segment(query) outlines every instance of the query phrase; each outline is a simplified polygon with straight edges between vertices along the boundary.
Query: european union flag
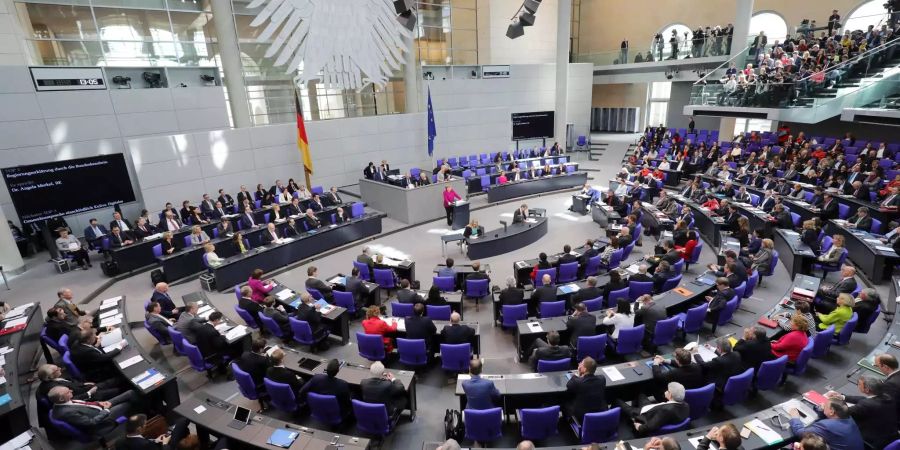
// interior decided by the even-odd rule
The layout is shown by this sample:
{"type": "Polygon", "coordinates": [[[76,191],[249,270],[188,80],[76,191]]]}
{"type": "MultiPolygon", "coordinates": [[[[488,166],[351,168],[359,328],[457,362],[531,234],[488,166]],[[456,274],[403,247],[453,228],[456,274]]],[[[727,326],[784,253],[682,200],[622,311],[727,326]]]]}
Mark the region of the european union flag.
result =
{"type": "Polygon", "coordinates": [[[436,136],[436,128],[430,92],[430,85],[428,88],[427,110],[428,134],[428,152],[429,156],[433,156],[434,144],[434,140],[436,136]]]}

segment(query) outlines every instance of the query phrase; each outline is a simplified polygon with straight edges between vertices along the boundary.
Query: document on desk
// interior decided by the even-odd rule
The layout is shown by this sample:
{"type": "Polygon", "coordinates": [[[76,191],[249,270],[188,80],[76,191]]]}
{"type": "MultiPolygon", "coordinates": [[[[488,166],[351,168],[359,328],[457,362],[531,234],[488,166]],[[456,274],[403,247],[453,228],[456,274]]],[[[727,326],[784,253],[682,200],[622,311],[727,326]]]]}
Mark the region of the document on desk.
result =
{"type": "Polygon", "coordinates": [[[637,274],[639,271],[639,267],[637,264],[633,264],[629,266],[628,266],[625,270],[631,274],[637,274]]]}
{"type": "Polygon", "coordinates": [[[745,424],[748,428],[763,440],[768,445],[776,444],[784,440],[780,434],[766,425],[759,419],[755,419],[745,424]]]}
{"type": "Polygon", "coordinates": [[[144,378],[139,380],[136,384],[143,390],[145,390],[160,382],[165,380],[165,375],[159,372],[155,369],[151,369],[143,373],[150,374],[144,378]]]}
{"type": "Polygon", "coordinates": [[[106,347],[116,344],[123,340],[122,328],[117,328],[102,335],[101,340],[101,346],[106,347]]]}
{"type": "Polygon", "coordinates": [[[223,322],[218,325],[214,327],[220,334],[226,334],[228,330],[229,330],[234,327],[230,324],[225,322],[223,322]]]}
{"type": "Polygon", "coordinates": [[[336,276],[326,281],[330,284],[336,284],[345,285],[346,283],[346,277],[342,276],[336,276]]]}
{"type": "Polygon", "coordinates": [[[119,340],[121,341],[103,347],[103,352],[105,353],[109,353],[114,351],[118,349],[122,349],[126,347],[127,345],[127,341],[125,340],[119,340]]]}
{"type": "Polygon", "coordinates": [[[118,303],[122,298],[121,296],[117,296],[117,297],[110,298],[102,301],[100,307],[100,309],[105,309],[109,307],[116,306],[118,303]]]}
{"type": "Polygon", "coordinates": [[[100,321],[100,327],[105,327],[112,326],[120,324],[123,318],[123,314],[118,314],[105,318],[100,321]]]}
{"type": "Polygon", "coordinates": [[[227,340],[232,340],[242,336],[246,334],[247,330],[246,326],[242,325],[237,325],[226,333],[225,336],[227,340]]]}
{"type": "Polygon", "coordinates": [[[700,357],[704,362],[708,362],[716,357],[715,351],[707,345],[706,344],[698,346],[697,350],[700,357]]]}
{"type": "Polygon", "coordinates": [[[120,369],[124,369],[144,360],[142,356],[140,355],[136,355],[123,361],[119,363],[118,364],[120,368],[120,369]]]}
{"type": "Polygon", "coordinates": [[[875,248],[880,251],[888,251],[893,252],[893,248],[891,247],[886,246],[882,245],[879,245],[875,246],[875,248]]]}
{"type": "Polygon", "coordinates": [[[293,291],[289,289],[284,289],[275,294],[275,295],[278,300],[285,301],[295,295],[294,294],[293,291]]]}
{"type": "Polygon", "coordinates": [[[18,315],[24,314],[30,307],[34,305],[34,302],[30,302],[16,307],[10,310],[6,315],[7,319],[11,318],[18,315]]]}
{"type": "Polygon", "coordinates": [[[614,382],[626,379],[617,368],[613,366],[602,367],[603,372],[610,381],[614,382]]]}
{"type": "MultiPolygon", "coordinates": [[[[700,441],[706,436],[699,436],[701,437],[690,438],[688,439],[691,444],[692,444],[694,448],[698,448],[700,441]]],[[[716,441],[711,441],[709,447],[709,449],[716,450],[720,449],[716,441]]]]}
{"type": "Polygon", "coordinates": [[[198,309],[198,315],[202,315],[213,310],[212,306],[208,305],[204,305],[198,309]]]}
{"type": "Polygon", "coordinates": [[[206,409],[203,405],[199,405],[193,409],[194,412],[199,415],[206,411],[206,409]]]}
{"type": "Polygon", "coordinates": [[[576,292],[580,290],[580,287],[576,284],[572,283],[570,284],[564,285],[559,287],[560,291],[565,294],[576,292]]]}
{"type": "Polygon", "coordinates": [[[25,317],[21,317],[16,319],[4,322],[3,327],[5,328],[3,329],[14,328],[23,325],[27,324],[27,318],[25,317]]]}
{"type": "Polygon", "coordinates": [[[879,239],[865,238],[864,241],[869,243],[876,244],[881,244],[881,242],[879,239]]]}
{"type": "Polygon", "coordinates": [[[19,435],[8,441],[0,446],[0,450],[11,450],[22,449],[27,448],[28,444],[33,440],[34,434],[29,430],[19,435]]]}
{"type": "Polygon", "coordinates": [[[114,309],[111,309],[107,310],[99,315],[99,317],[101,320],[111,316],[119,314],[119,312],[118,308],[114,309]]]}
{"type": "Polygon", "coordinates": [[[535,332],[535,333],[539,332],[543,332],[543,329],[540,322],[528,322],[527,324],[531,332],[535,332]]]}

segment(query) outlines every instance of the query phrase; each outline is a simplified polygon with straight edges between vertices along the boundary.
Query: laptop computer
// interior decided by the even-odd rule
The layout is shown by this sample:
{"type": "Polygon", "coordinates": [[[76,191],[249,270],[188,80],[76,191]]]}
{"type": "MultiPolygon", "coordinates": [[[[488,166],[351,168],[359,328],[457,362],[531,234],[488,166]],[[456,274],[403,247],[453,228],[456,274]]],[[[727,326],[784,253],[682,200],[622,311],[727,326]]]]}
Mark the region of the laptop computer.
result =
{"type": "Polygon", "coordinates": [[[237,406],[234,413],[232,421],[227,425],[230,427],[239,430],[241,430],[249,424],[251,411],[249,409],[237,406]]]}

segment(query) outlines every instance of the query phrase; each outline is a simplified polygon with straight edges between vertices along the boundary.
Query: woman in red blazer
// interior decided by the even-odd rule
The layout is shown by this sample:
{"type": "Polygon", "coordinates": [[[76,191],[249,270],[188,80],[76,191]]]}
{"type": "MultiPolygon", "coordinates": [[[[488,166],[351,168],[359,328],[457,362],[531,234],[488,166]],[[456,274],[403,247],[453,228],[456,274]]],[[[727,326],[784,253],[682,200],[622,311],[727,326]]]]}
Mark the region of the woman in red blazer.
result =
{"type": "Polygon", "coordinates": [[[252,290],[251,299],[257,303],[263,303],[268,294],[275,286],[271,280],[260,280],[264,272],[260,269],[255,269],[248,280],[248,285],[252,290]]]}
{"type": "Polygon", "coordinates": [[[373,305],[366,310],[366,319],[362,321],[363,328],[366,334],[383,336],[383,340],[385,347],[385,351],[389,353],[393,350],[393,343],[391,337],[387,335],[396,333],[398,325],[397,320],[392,320],[390,325],[379,317],[380,313],[380,307],[373,305]]]}
{"type": "Polygon", "coordinates": [[[808,324],[805,318],[801,315],[795,313],[791,318],[791,331],[784,335],[778,340],[771,343],[772,354],[777,357],[784,355],[788,355],[788,361],[794,363],[803,349],[808,343],[808,338],[807,334],[808,324]]]}
{"type": "Polygon", "coordinates": [[[697,235],[695,231],[692,230],[688,232],[688,240],[683,247],[675,246],[675,249],[680,252],[682,259],[686,262],[691,259],[692,254],[694,250],[698,243],[698,239],[697,235]]]}

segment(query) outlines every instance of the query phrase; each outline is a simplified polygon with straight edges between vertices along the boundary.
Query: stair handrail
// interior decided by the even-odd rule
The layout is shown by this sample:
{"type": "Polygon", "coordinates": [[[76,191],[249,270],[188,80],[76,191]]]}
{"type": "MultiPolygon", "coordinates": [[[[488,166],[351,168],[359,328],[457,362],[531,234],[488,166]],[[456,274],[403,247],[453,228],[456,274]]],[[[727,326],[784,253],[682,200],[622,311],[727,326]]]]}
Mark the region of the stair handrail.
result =
{"type": "Polygon", "coordinates": [[[822,71],[816,72],[812,72],[807,76],[795,81],[804,81],[809,79],[816,74],[827,74],[841,67],[859,62],[863,58],[867,57],[884,50],[895,45],[900,44],[900,38],[896,38],[877,47],[870,49],[836,65],[831,66],[822,71]]]}
{"type": "Polygon", "coordinates": [[[706,84],[706,79],[712,75],[712,74],[721,69],[728,66],[728,64],[733,62],[737,58],[742,55],[750,49],[752,45],[748,44],[744,49],[737,53],[726,61],[722,63],[708,72],[702,77],[695,82],[694,85],[701,85],[706,84]]]}

